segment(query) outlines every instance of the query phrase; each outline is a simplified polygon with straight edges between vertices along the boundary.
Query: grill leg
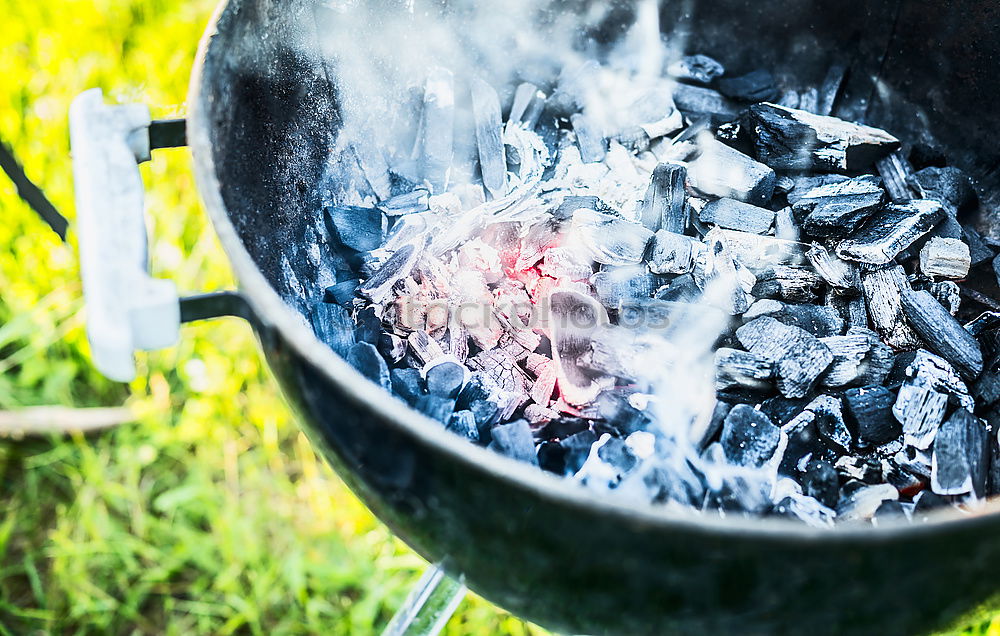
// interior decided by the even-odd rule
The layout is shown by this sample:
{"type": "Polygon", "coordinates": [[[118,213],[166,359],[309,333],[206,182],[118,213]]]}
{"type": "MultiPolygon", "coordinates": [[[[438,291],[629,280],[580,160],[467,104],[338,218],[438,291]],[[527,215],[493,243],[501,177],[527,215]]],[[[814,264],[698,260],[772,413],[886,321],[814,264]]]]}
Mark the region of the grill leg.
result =
{"type": "Polygon", "coordinates": [[[449,577],[438,566],[429,566],[394,617],[383,632],[381,636],[438,636],[465,596],[466,590],[464,584],[449,577]]]}

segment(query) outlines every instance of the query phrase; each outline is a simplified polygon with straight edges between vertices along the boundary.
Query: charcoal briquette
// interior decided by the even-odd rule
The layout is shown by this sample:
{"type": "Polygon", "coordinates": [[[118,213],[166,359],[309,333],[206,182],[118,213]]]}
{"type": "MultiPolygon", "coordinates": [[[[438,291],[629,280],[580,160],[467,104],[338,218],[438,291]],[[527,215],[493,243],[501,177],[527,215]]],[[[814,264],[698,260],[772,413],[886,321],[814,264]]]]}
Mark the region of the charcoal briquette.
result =
{"type": "Polygon", "coordinates": [[[450,399],[455,399],[461,390],[466,372],[464,368],[455,362],[447,361],[435,365],[426,371],[426,384],[429,393],[450,399]]]}
{"type": "Polygon", "coordinates": [[[538,464],[532,432],[529,424],[524,420],[517,420],[511,423],[496,426],[491,429],[491,440],[487,447],[494,451],[520,461],[536,465],[538,464]]]}

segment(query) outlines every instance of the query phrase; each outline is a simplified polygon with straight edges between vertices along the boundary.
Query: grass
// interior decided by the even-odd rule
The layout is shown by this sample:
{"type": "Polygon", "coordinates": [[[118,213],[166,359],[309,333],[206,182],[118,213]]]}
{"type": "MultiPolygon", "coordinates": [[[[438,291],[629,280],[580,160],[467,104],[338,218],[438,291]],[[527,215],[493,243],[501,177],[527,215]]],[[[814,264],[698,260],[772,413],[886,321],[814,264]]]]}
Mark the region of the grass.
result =
{"type": "MultiPolygon", "coordinates": [[[[248,327],[237,321],[185,327],[179,346],[140,357],[139,379],[125,387],[103,379],[91,368],[82,321],[82,300],[74,246],[63,245],[17,197],[10,183],[0,176],[0,410],[48,403],[81,406],[130,405],[137,421],[96,436],[0,442],[0,634],[373,634],[385,625],[425,565],[377,522],[309,448],[265,369],[248,327]]],[[[184,114],[188,78],[199,36],[213,9],[213,0],[65,0],[53,3],[0,0],[0,67],[6,71],[0,90],[0,133],[59,209],[72,218],[72,187],[66,115],[71,98],[96,85],[112,100],[150,103],[155,118],[184,114]]],[[[187,150],[162,151],[143,168],[152,236],[151,254],[155,275],[175,280],[182,291],[214,290],[234,285],[224,256],[200,207],[187,150]]],[[[448,634],[539,633],[471,596],[448,626],[448,634]]]]}

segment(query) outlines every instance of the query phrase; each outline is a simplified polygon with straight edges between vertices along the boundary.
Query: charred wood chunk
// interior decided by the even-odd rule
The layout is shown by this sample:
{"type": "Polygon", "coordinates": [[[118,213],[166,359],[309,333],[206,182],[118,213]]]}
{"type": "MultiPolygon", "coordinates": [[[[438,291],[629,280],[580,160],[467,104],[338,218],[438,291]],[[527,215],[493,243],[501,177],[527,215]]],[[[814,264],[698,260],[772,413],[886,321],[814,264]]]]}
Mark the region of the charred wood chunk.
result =
{"type": "Polygon", "coordinates": [[[687,80],[706,85],[725,74],[725,68],[716,60],[706,55],[698,54],[685,56],[668,66],[667,74],[677,79],[687,80]]]}
{"type": "Polygon", "coordinates": [[[398,217],[425,212],[429,211],[429,192],[425,189],[419,188],[409,192],[398,195],[381,202],[379,208],[387,217],[398,217]]]}
{"type": "Polygon", "coordinates": [[[883,202],[885,195],[880,178],[869,175],[865,175],[841,182],[819,186],[801,193],[792,207],[796,217],[802,219],[802,229],[808,234],[815,237],[844,237],[850,235],[878,210],[883,202]]]}
{"type": "Polygon", "coordinates": [[[764,208],[727,198],[723,198],[710,202],[703,207],[699,215],[700,220],[704,223],[711,223],[724,228],[758,234],[764,234],[769,230],[775,219],[775,212],[764,208]]]}
{"type": "Polygon", "coordinates": [[[746,113],[744,124],[757,151],[757,158],[774,169],[786,171],[859,172],[871,167],[876,160],[899,148],[899,140],[882,130],[848,122],[833,117],[817,115],[800,110],[764,103],[751,106],[746,113]]]}
{"type": "Polygon", "coordinates": [[[471,81],[471,89],[476,135],[483,185],[494,199],[502,197],[506,194],[506,179],[507,169],[504,145],[502,141],[502,127],[499,97],[493,87],[481,79],[476,78],[471,81]]]}
{"type": "Polygon", "coordinates": [[[907,383],[900,386],[897,397],[892,409],[894,417],[902,423],[905,444],[921,450],[929,449],[933,442],[948,407],[948,396],[925,386],[907,383]]]}
{"type": "Polygon", "coordinates": [[[593,431],[588,429],[569,436],[561,441],[561,445],[565,451],[565,466],[566,474],[571,475],[577,473],[582,467],[590,454],[592,446],[598,441],[597,435],[593,431]]]}
{"type": "Polygon", "coordinates": [[[965,408],[970,411],[974,409],[975,403],[969,393],[967,386],[951,364],[944,359],[922,349],[915,352],[908,352],[897,355],[890,375],[885,381],[885,385],[892,388],[908,383],[926,387],[947,395],[951,404],[965,408]]]}
{"type": "Polygon", "coordinates": [[[786,325],[770,317],[762,317],[744,325],[737,330],[736,335],[741,344],[750,351],[770,359],[774,361],[778,388],[782,395],[793,398],[806,396],[819,377],[833,361],[833,354],[821,341],[806,331],[793,326],[786,325]]]}
{"type": "Polygon", "coordinates": [[[941,425],[935,440],[932,459],[931,487],[934,492],[940,495],[962,495],[971,493],[980,498],[985,497],[990,461],[990,436],[984,423],[975,416],[964,409],[959,409],[941,425]]]}
{"type": "Polygon", "coordinates": [[[545,94],[535,85],[527,81],[518,85],[515,92],[508,119],[508,124],[515,125],[521,125],[528,130],[533,130],[537,124],[545,104],[545,94]]]}
{"type": "Polygon", "coordinates": [[[974,208],[978,202],[978,196],[970,178],[958,168],[950,167],[927,167],[907,177],[907,183],[921,198],[938,200],[947,205],[953,214],[959,214],[974,208]]]}
{"type": "Polygon", "coordinates": [[[465,438],[474,443],[479,442],[479,433],[475,417],[471,411],[464,410],[456,412],[451,415],[447,425],[446,430],[465,438]]]}
{"type": "Polygon", "coordinates": [[[376,208],[371,208],[352,206],[331,206],[324,209],[324,217],[331,239],[348,248],[357,252],[366,252],[374,250],[381,246],[383,239],[383,220],[382,213],[376,208]]]}
{"type": "Polygon", "coordinates": [[[800,480],[804,494],[814,498],[828,508],[836,508],[838,502],[840,489],[839,474],[832,464],[822,460],[815,459],[808,461],[800,480]]]}
{"type": "Polygon", "coordinates": [[[788,193],[786,198],[789,205],[793,205],[807,193],[814,191],[816,189],[848,181],[850,178],[844,175],[836,174],[820,174],[811,176],[801,175],[796,175],[788,178],[792,180],[792,188],[788,193]]]}
{"type": "Polygon", "coordinates": [[[524,420],[517,420],[509,424],[500,425],[491,429],[491,441],[487,447],[496,452],[520,461],[536,465],[538,464],[532,432],[529,424],[524,420]]]}
{"type": "Polygon", "coordinates": [[[776,319],[785,324],[794,326],[804,330],[819,338],[841,335],[844,331],[845,323],[835,310],[826,306],[811,304],[792,304],[769,299],[764,299],[756,302],[743,314],[743,318],[748,321],[763,316],[768,316],[776,319]]]}
{"type": "Polygon", "coordinates": [[[571,121],[576,137],[583,163],[597,163],[603,161],[607,153],[607,138],[596,122],[582,113],[577,113],[571,116],[571,121]]]}
{"type": "Polygon", "coordinates": [[[961,305],[961,289],[958,284],[952,281],[941,281],[930,284],[926,290],[953,316],[957,315],[961,305]]]}
{"type": "Polygon", "coordinates": [[[756,205],[765,205],[771,200],[777,177],[773,169],[712,138],[698,140],[701,153],[689,166],[689,177],[692,184],[699,191],[712,196],[725,197],[756,205]]]}
{"type": "Polygon", "coordinates": [[[895,202],[901,202],[915,198],[914,194],[905,181],[912,171],[901,151],[896,151],[875,162],[877,170],[882,177],[891,200],[895,202]]]}
{"type": "Polygon", "coordinates": [[[389,363],[394,364],[399,363],[405,357],[407,349],[407,343],[404,339],[394,334],[385,332],[379,335],[378,350],[389,363]]]}
{"type": "Polygon", "coordinates": [[[931,200],[914,200],[906,203],[894,203],[889,205],[881,212],[870,219],[868,223],[850,238],[840,243],[836,252],[841,258],[876,265],[888,264],[901,252],[927,233],[940,221],[945,218],[945,210],[939,202],[931,200]]]}
{"type": "Polygon", "coordinates": [[[731,389],[744,389],[759,390],[766,389],[774,376],[774,365],[773,361],[763,356],[749,352],[726,348],[719,348],[715,354],[716,382],[716,389],[720,391],[731,389]]]}
{"type": "Polygon", "coordinates": [[[857,455],[845,455],[836,460],[835,467],[845,483],[843,491],[847,494],[854,488],[861,487],[865,484],[875,484],[883,482],[883,473],[881,463],[875,456],[864,457],[857,455]]]}
{"type": "Polygon", "coordinates": [[[592,337],[597,329],[609,323],[605,309],[595,300],[579,292],[559,289],[550,295],[550,304],[552,317],[551,334],[553,356],[556,366],[560,393],[567,402],[578,405],[587,403],[594,399],[602,388],[600,382],[595,381],[593,372],[582,365],[584,356],[589,355],[592,349],[592,337]]]}
{"type": "Polygon", "coordinates": [[[726,458],[730,463],[741,466],[761,467],[774,456],[780,442],[780,430],[771,422],[767,416],[748,405],[741,404],[733,408],[725,418],[721,438],[721,444],[726,458]]]}
{"type": "Polygon", "coordinates": [[[863,270],[861,274],[862,289],[869,316],[876,331],[887,344],[898,349],[915,349],[923,343],[903,317],[902,308],[902,293],[909,290],[909,284],[902,266],[892,265],[887,267],[863,270]]]}
{"type": "Polygon", "coordinates": [[[823,286],[823,280],[809,269],[791,266],[777,265],[757,274],[757,281],[753,288],[751,293],[758,298],[765,298],[778,299],[790,302],[807,303],[815,302],[823,286]]]}
{"type": "Polygon", "coordinates": [[[677,108],[690,119],[696,119],[705,118],[715,125],[719,125],[734,119],[739,115],[740,106],[713,89],[676,83],[673,96],[677,108]]]}
{"type": "Polygon", "coordinates": [[[892,409],[897,397],[888,389],[881,386],[866,386],[847,390],[844,394],[844,399],[849,422],[853,424],[856,434],[857,443],[860,448],[867,448],[884,444],[896,439],[902,434],[902,426],[893,416],[892,409]]]}
{"type": "Polygon", "coordinates": [[[806,468],[806,464],[812,459],[821,455],[824,451],[824,444],[819,435],[815,413],[801,409],[786,423],[781,426],[781,430],[787,441],[781,460],[778,466],[778,474],[798,478],[806,468]]]}
{"type": "Polygon", "coordinates": [[[774,77],[769,71],[761,69],[753,71],[739,77],[725,77],[718,80],[715,85],[720,93],[727,97],[744,102],[768,102],[781,97],[774,77]]]}
{"type": "Polygon", "coordinates": [[[651,298],[657,286],[656,278],[643,266],[624,266],[598,272],[590,278],[601,304],[610,309],[618,309],[624,302],[639,298],[651,298]]]}
{"type": "Polygon", "coordinates": [[[856,265],[838,258],[823,245],[814,243],[806,253],[807,258],[815,271],[829,285],[840,290],[855,290],[860,289],[860,276],[856,265]]]}
{"type": "Polygon", "coordinates": [[[595,262],[610,265],[625,265],[639,263],[645,254],[646,247],[654,234],[641,225],[620,218],[586,209],[579,209],[574,212],[572,225],[574,233],[579,239],[588,256],[595,262]]]}
{"type": "Polygon", "coordinates": [[[805,409],[815,414],[817,431],[828,447],[832,448],[839,454],[848,452],[852,443],[852,436],[844,420],[842,402],[840,398],[829,395],[821,395],[807,405],[805,409]]]}
{"type": "Polygon", "coordinates": [[[695,239],[681,234],[659,229],[655,234],[650,247],[648,265],[651,272],[658,274],[685,274],[692,270],[694,256],[703,249],[703,245],[695,239]]]}
{"type": "Polygon", "coordinates": [[[396,252],[388,259],[365,281],[357,289],[358,294],[374,302],[380,302],[385,299],[395,284],[410,274],[419,257],[420,253],[415,245],[410,244],[404,246],[396,252]]]}
{"type": "Polygon", "coordinates": [[[661,163],[654,170],[641,207],[642,224],[648,229],[654,232],[662,230],[683,235],[687,227],[688,219],[685,184],[687,177],[687,169],[681,165],[661,163]]]}
{"type": "MultiPolygon", "coordinates": [[[[821,340],[833,353],[834,361],[820,379],[821,385],[833,388],[841,388],[860,382],[866,365],[865,361],[870,355],[873,343],[867,334],[855,332],[847,335],[821,338],[821,340]]],[[[889,368],[884,368],[887,373],[889,368]]],[[[891,365],[891,356],[889,361],[891,365]]]]}
{"type": "Polygon", "coordinates": [[[909,322],[928,345],[930,349],[952,364],[964,376],[975,379],[983,369],[982,354],[977,340],[958,323],[938,301],[925,290],[915,292],[904,292],[902,296],[902,309],[909,322]]]}
{"type": "Polygon", "coordinates": [[[961,240],[955,239],[933,237],[924,245],[919,254],[919,263],[921,274],[934,278],[961,279],[968,275],[971,265],[971,256],[969,246],[961,240]]]}

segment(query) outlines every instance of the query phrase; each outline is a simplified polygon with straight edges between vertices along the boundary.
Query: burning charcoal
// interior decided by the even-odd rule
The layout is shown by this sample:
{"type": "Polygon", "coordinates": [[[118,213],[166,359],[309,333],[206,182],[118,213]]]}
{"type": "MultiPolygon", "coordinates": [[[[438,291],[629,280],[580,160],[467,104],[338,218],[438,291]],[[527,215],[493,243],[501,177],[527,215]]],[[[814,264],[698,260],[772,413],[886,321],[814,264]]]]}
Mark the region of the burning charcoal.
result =
{"type": "Polygon", "coordinates": [[[354,343],[354,325],[346,311],[341,306],[325,303],[315,303],[312,308],[310,319],[314,332],[319,340],[328,346],[339,355],[346,358],[354,343]]]}
{"type": "Polygon", "coordinates": [[[926,276],[939,278],[958,279],[964,278],[968,273],[971,266],[971,257],[968,245],[959,239],[931,238],[920,251],[919,260],[920,271],[926,276]]]}
{"type": "Polygon", "coordinates": [[[688,172],[685,167],[673,164],[660,163],[654,170],[641,207],[642,224],[648,229],[654,232],[662,230],[679,234],[683,234],[687,226],[687,217],[685,184],[688,172]]]}
{"type": "Polygon", "coordinates": [[[701,54],[683,56],[683,57],[670,65],[667,69],[667,73],[674,78],[692,81],[707,85],[725,73],[724,67],[711,57],[701,54]]]}
{"type": "Polygon", "coordinates": [[[902,296],[902,310],[916,331],[928,344],[929,348],[954,365],[957,370],[965,376],[975,378],[982,371],[983,361],[978,342],[926,291],[904,292],[902,296]]]}
{"type": "Polygon", "coordinates": [[[396,252],[378,268],[375,273],[360,285],[357,290],[358,294],[376,303],[381,302],[389,293],[394,285],[402,279],[410,274],[419,256],[419,251],[417,247],[411,244],[404,246],[396,252]]]}
{"type": "Polygon", "coordinates": [[[875,330],[887,344],[898,349],[914,349],[922,344],[920,339],[903,318],[901,296],[903,291],[908,289],[909,285],[902,267],[897,265],[887,267],[863,270],[861,274],[862,288],[868,312],[875,330]]]}
{"type": "Polygon", "coordinates": [[[924,386],[907,383],[901,386],[892,410],[894,415],[902,424],[904,435],[904,443],[921,450],[927,450],[933,442],[947,409],[948,401],[947,395],[938,392],[924,386]]]}
{"type": "Polygon", "coordinates": [[[814,270],[830,285],[839,289],[860,289],[860,277],[855,265],[837,257],[821,244],[814,243],[806,253],[808,259],[814,270]]]}
{"type": "MultiPolygon", "coordinates": [[[[701,154],[689,167],[689,178],[693,186],[698,190],[709,195],[734,199],[755,205],[763,205],[769,202],[772,196],[776,177],[774,170],[756,161],[734,149],[712,138],[699,139],[701,154]]],[[[773,219],[774,213],[770,213],[768,226],[773,219]]]]}
{"type": "Polygon", "coordinates": [[[426,382],[428,390],[431,394],[450,399],[456,399],[464,382],[465,370],[462,366],[454,362],[447,361],[436,364],[426,371],[426,382]]]}
{"type": "Polygon", "coordinates": [[[769,383],[774,378],[774,365],[772,361],[760,355],[735,349],[721,348],[715,352],[716,384],[717,391],[739,388],[758,390],[766,389],[769,383]]]}
{"type": "Polygon", "coordinates": [[[937,200],[949,206],[952,214],[956,215],[976,206],[978,199],[975,189],[969,177],[959,169],[952,167],[939,168],[935,167],[927,167],[909,176],[906,183],[922,198],[937,200]]]}
{"type": "Polygon", "coordinates": [[[607,144],[605,135],[599,128],[596,122],[582,113],[577,113],[571,116],[571,121],[580,151],[583,163],[596,163],[604,161],[607,152],[607,144]]]}
{"type": "Polygon", "coordinates": [[[762,413],[747,405],[737,405],[729,413],[725,419],[722,432],[721,443],[727,460],[735,465],[761,467],[774,456],[780,442],[780,430],[762,413]]]}
{"type": "Polygon", "coordinates": [[[772,168],[785,171],[858,172],[867,169],[878,159],[899,148],[899,141],[882,130],[848,122],[832,117],[816,115],[803,111],[767,103],[752,105],[746,112],[744,126],[749,132],[756,149],[758,159],[772,168]]]}
{"type": "Polygon", "coordinates": [[[848,416],[856,429],[858,446],[864,448],[885,444],[899,437],[903,433],[899,422],[892,416],[892,408],[897,398],[885,387],[877,386],[867,386],[848,390],[844,394],[848,416]]]}
{"type": "Polygon", "coordinates": [[[801,226],[805,232],[815,237],[843,237],[852,233],[874,213],[882,204],[885,194],[879,178],[869,175],[858,177],[835,183],[820,186],[799,193],[792,207],[797,217],[804,219],[801,226]]]}
{"type": "Polygon", "coordinates": [[[654,236],[651,246],[648,266],[650,271],[657,274],[681,274],[690,272],[693,266],[693,259],[695,254],[703,249],[702,244],[693,238],[664,230],[658,230],[654,236]]]}
{"type": "Polygon", "coordinates": [[[738,77],[722,78],[715,83],[720,93],[730,98],[745,102],[764,102],[773,101],[781,95],[776,86],[774,77],[768,70],[757,70],[738,77]]]}
{"type": "Polygon", "coordinates": [[[381,246],[383,238],[382,226],[383,218],[381,212],[376,208],[368,208],[352,206],[331,206],[324,209],[324,216],[327,228],[330,236],[344,246],[357,252],[366,252],[374,250],[381,246]]]}
{"type": "Polygon", "coordinates": [[[491,431],[491,441],[488,447],[494,451],[520,461],[536,465],[538,464],[532,433],[529,424],[523,420],[518,420],[512,423],[494,427],[491,431]]]}
{"type": "Polygon", "coordinates": [[[694,303],[701,297],[701,291],[691,274],[684,274],[674,279],[669,285],[657,291],[656,298],[664,301],[694,303]]]}
{"type": "Polygon", "coordinates": [[[946,216],[944,210],[939,202],[928,200],[915,200],[904,203],[895,203],[888,205],[884,211],[877,215],[856,234],[839,245],[837,249],[837,255],[844,259],[877,265],[886,264],[893,260],[900,252],[929,231],[946,216]]]}
{"type": "Polygon", "coordinates": [[[931,487],[934,492],[941,495],[961,495],[972,493],[978,498],[985,497],[990,456],[989,451],[989,434],[985,425],[974,415],[963,409],[959,409],[941,425],[934,442],[932,464],[931,487]]]}
{"type": "Polygon", "coordinates": [[[405,401],[411,404],[415,404],[418,399],[426,394],[423,379],[418,369],[406,368],[392,369],[390,373],[392,391],[405,401]]]}
{"type": "Polygon", "coordinates": [[[420,140],[422,177],[430,186],[432,193],[438,194],[447,190],[454,152],[455,106],[454,79],[451,71],[441,68],[434,68],[429,72],[425,85],[422,127],[423,134],[420,140]]]}
{"type": "Polygon", "coordinates": [[[411,214],[426,212],[430,209],[428,204],[429,192],[425,189],[415,189],[413,191],[393,197],[384,201],[380,204],[379,208],[386,216],[393,217],[399,217],[411,214]]]}
{"type": "Polygon", "coordinates": [[[514,396],[527,395],[526,379],[523,372],[517,365],[515,360],[507,353],[498,349],[482,352],[467,361],[468,367],[472,370],[481,372],[483,380],[487,386],[514,396]]]}
{"type": "Polygon", "coordinates": [[[331,303],[343,306],[347,306],[356,298],[355,293],[358,288],[360,280],[348,280],[336,284],[326,288],[324,295],[324,302],[331,303]]]}
{"type": "Polygon", "coordinates": [[[804,494],[814,498],[828,508],[836,508],[838,502],[840,489],[838,472],[830,463],[816,459],[808,461],[800,480],[804,494]]]}
{"type": "Polygon", "coordinates": [[[502,138],[500,103],[496,91],[487,83],[477,78],[471,81],[471,91],[476,130],[476,135],[483,185],[495,200],[506,195],[506,180],[507,166],[502,138]]]}
{"type": "Polygon", "coordinates": [[[552,317],[551,330],[552,349],[558,375],[558,382],[561,395],[570,404],[584,404],[590,402],[601,390],[601,385],[593,379],[592,373],[580,367],[581,357],[591,352],[591,338],[597,328],[608,323],[606,311],[593,299],[576,291],[560,290],[550,294],[550,301],[552,317]]]}
{"type": "Polygon", "coordinates": [[[823,280],[809,269],[790,266],[776,265],[757,275],[757,281],[751,292],[755,297],[778,299],[791,302],[811,303],[817,300],[819,291],[823,288],[823,280]]]}
{"type": "Polygon", "coordinates": [[[782,395],[793,398],[805,396],[820,376],[833,361],[833,355],[823,343],[804,330],[784,324],[772,318],[762,317],[744,325],[737,330],[736,336],[745,348],[774,361],[778,388],[782,395]]]}
{"type": "Polygon", "coordinates": [[[455,401],[435,395],[424,395],[419,397],[414,405],[415,409],[430,418],[447,425],[450,420],[455,408],[455,401]]]}
{"type": "Polygon", "coordinates": [[[508,119],[508,125],[522,125],[529,130],[534,129],[544,107],[545,99],[545,94],[532,83],[525,82],[519,85],[516,90],[508,119]]]}
{"type": "Polygon", "coordinates": [[[701,222],[714,224],[724,228],[759,234],[765,234],[774,222],[775,212],[732,199],[724,198],[707,203],[702,209],[699,216],[701,222]]]}
{"type": "Polygon", "coordinates": [[[475,443],[479,442],[479,436],[477,424],[473,413],[469,411],[458,411],[451,415],[447,425],[446,429],[475,443]]]}
{"type": "Polygon", "coordinates": [[[641,225],[608,215],[579,208],[573,215],[573,230],[580,239],[590,258],[595,262],[610,265],[626,265],[640,262],[653,233],[641,225]]]}
{"type": "Polygon", "coordinates": [[[677,108],[690,119],[706,118],[713,124],[718,125],[735,119],[739,114],[739,105],[712,89],[682,84],[676,84],[674,91],[674,100],[677,108]]]}
{"type": "Polygon", "coordinates": [[[599,272],[593,275],[591,281],[595,289],[598,298],[605,307],[616,309],[625,301],[638,298],[647,298],[651,297],[657,285],[655,278],[644,266],[625,266],[599,272]]]}
{"type": "Polygon", "coordinates": [[[839,518],[845,521],[854,521],[871,519],[882,504],[887,501],[897,501],[900,493],[892,486],[887,484],[878,484],[880,485],[864,486],[859,488],[847,496],[841,499],[837,507],[837,513],[839,518]]]}
{"type": "Polygon", "coordinates": [[[906,179],[912,170],[900,151],[895,151],[876,162],[876,169],[882,177],[886,188],[893,202],[903,202],[915,198],[913,191],[906,185],[906,179]]]}

